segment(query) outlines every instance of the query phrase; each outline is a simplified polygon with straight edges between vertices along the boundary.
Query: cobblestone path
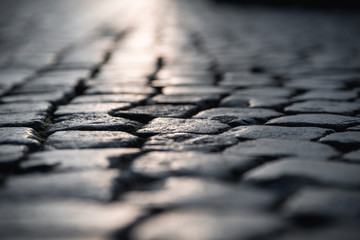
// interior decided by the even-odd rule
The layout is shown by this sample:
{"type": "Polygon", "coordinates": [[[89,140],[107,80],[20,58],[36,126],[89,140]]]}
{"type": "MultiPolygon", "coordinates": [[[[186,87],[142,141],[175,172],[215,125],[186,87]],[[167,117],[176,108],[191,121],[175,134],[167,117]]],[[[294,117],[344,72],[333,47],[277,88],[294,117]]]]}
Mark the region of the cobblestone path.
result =
{"type": "Polygon", "coordinates": [[[9,240],[71,239],[172,240],[245,240],[249,239],[284,240],[355,240],[359,239],[360,191],[360,14],[352,11],[250,6],[237,6],[211,1],[167,0],[125,1],[65,0],[57,1],[35,0],[8,0],[0,3],[0,208],[0,239],[9,240]]]}

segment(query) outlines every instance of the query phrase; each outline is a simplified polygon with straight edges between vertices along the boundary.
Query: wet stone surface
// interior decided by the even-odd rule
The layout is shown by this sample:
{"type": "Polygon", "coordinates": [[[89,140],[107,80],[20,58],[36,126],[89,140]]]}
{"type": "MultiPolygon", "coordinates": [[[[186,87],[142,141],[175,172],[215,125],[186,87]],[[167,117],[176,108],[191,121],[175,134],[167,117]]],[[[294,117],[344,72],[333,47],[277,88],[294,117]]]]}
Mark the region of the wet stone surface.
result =
{"type": "Polygon", "coordinates": [[[42,129],[46,116],[43,114],[32,112],[28,112],[24,113],[18,113],[6,114],[2,114],[0,120],[0,127],[30,127],[36,129],[42,129]]]}
{"type": "Polygon", "coordinates": [[[40,139],[38,135],[32,128],[18,127],[17,128],[13,127],[9,127],[5,128],[0,128],[0,144],[8,144],[21,145],[25,145],[29,147],[30,148],[36,148],[40,146],[40,139]]]}
{"type": "Polygon", "coordinates": [[[73,149],[96,148],[111,148],[130,147],[134,147],[139,143],[139,139],[135,136],[125,132],[115,131],[58,131],[53,134],[49,136],[45,143],[44,147],[46,150],[57,149],[73,149]]]}

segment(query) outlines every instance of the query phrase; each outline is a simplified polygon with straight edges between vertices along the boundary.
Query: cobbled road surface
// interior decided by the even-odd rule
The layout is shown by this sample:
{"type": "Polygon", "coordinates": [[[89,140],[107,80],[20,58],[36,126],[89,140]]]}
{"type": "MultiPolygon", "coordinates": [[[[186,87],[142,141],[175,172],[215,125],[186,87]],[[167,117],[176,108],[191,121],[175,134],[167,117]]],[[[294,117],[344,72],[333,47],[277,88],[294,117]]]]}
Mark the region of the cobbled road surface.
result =
{"type": "Polygon", "coordinates": [[[355,240],[360,239],[359,217],[360,211],[360,13],[352,10],[280,6],[235,5],[218,1],[163,0],[131,1],[63,0],[59,1],[37,0],[0,1],[0,239],[7,240],[75,239],[168,240],[355,240]]]}

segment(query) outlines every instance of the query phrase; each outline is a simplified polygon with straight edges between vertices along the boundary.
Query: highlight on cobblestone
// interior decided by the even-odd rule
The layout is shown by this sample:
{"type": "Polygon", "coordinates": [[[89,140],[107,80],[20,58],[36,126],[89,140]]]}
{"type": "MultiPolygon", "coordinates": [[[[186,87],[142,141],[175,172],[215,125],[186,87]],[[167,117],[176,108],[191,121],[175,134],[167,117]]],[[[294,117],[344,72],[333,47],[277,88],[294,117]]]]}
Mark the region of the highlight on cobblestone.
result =
{"type": "Polygon", "coordinates": [[[272,0],[145,0],[105,0],[63,0],[59,1],[37,0],[0,0],[0,240],[72,240],[77,239],[100,240],[297,240],[360,240],[360,25],[359,2],[351,0],[298,0],[294,1],[272,0]]]}

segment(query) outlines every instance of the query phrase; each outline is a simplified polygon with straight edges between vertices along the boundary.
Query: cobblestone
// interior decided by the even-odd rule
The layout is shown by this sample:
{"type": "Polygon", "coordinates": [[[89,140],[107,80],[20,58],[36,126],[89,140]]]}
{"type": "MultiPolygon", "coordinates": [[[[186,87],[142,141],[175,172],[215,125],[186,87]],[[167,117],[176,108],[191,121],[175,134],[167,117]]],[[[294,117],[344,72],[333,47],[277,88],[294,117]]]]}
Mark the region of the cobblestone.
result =
{"type": "Polygon", "coordinates": [[[350,101],[356,99],[357,95],[355,91],[344,91],[324,90],[313,90],[305,93],[294,98],[296,100],[304,101],[305,100],[323,100],[342,101],[350,101]]]}
{"type": "Polygon", "coordinates": [[[46,102],[38,102],[34,103],[14,103],[4,104],[0,105],[0,114],[5,114],[20,113],[33,112],[40,113],[44,113],[44,114],[48,113],[52,110],[53,106],[50,103],[46,102]]]}
{"type": "Polygon", "coordinates": [[[0,127],[30,127],[38,130],[43,128],[43,126],[46,116],[42,114],[31,112],[27,112],[25,113],[18,113],[6,114],[2,114],[0,120],[0,127]]]}
{"type": "Polygon", "coordinates": [[[351,162],[359,162],[360,160],[360,150],[355,150],[357,151],[350,152],[344,155],[344,159],[351,162]]]}
{"type": "Polygon", "coordinates": [[[139,138],[126,132],[114,131],[58,131],[53,134],[49,136],[44,144],[45,149],[49,150],[52,149],[73,149],[96,148],[113,148],[128,147],[132,147],[136,146],[139,142],[139,138]]]}
{"type": "Polygon", "coordinates": [[[25,145],[29,147],[30,148],[34,149],[40,146],[40,142],[39,141],[40,139],[37,133],[31,128],[20,127],[16,128],[12,127],[9,127],[5,128],[0,128],[0,144],[8,144],[21,145],[25,145]]]}
{"type": "Polygon", "coordinates": [[[360,147],[360,132],[354,132],[346,131],[348,132],[334,133],[324,137],[319,140],[322,143],[329,144],[344,150],[349,149],[359,149],[360,147]]]}
{"type": "Polygon", "coordinates": [[[0,163],[1,171],[7,170],[9,168],[16,166],[17,163],[24,158],[26,153],[28,152],[28,148],[26,146],[18,145],[17,145],[4,144],[0,145],[0,163]]]}
{"type": "Polygon", "coordinates": [[[215,106],[218,101],[220,100],[220,96],[218,95],[209,94],[208,96],[204,95],[200,96],[194,95],[157,95],[149,101],[155,104],[182,104],[186,105],[187,104],[196,105],[202,108],[207,108],[215,106]]]}
{"type": "Polygon", "coordinates": [[[130,107],[131,105],[127,103],[89,103],[85,104],[69,104],[64,106],[60,106],[55,112],[54,115],[57,116],[67,115],[74,114],[79,114],[100,113],[106,113],[115,111],[119,109],[125,109],[130,107]]]}
{"type": "Polygon", "coordinates": [[[104,95],[85,95],[76,97],[71,103],[77,104],[92,103],[100,103],[98,102],[105,103],[122,103],[139,104],[144,103],[147,98],[147,95],[129,94],[106,94],[104,95]]]}

